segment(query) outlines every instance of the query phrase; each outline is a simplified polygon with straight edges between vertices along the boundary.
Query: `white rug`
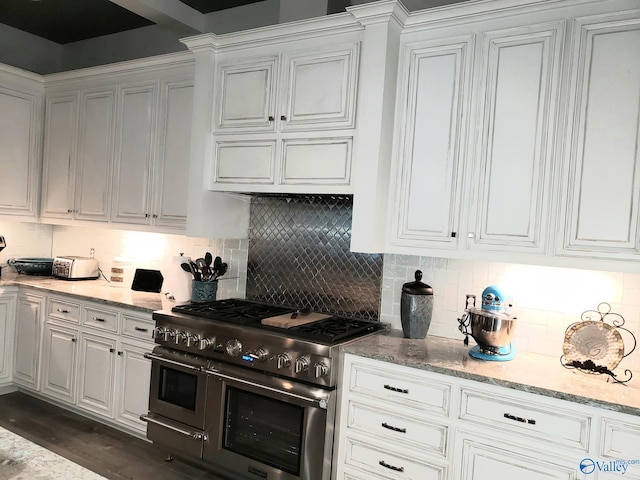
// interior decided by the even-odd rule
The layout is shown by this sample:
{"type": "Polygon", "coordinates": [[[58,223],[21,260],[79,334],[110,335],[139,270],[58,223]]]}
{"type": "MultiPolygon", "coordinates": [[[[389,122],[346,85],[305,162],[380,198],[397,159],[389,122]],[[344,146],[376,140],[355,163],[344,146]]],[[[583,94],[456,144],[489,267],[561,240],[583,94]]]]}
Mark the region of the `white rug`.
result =
{"type": "Polygon", "coordinates": [[[0,426],[0,480],[106,480],[105,478],[11,432],[0,426]]]}

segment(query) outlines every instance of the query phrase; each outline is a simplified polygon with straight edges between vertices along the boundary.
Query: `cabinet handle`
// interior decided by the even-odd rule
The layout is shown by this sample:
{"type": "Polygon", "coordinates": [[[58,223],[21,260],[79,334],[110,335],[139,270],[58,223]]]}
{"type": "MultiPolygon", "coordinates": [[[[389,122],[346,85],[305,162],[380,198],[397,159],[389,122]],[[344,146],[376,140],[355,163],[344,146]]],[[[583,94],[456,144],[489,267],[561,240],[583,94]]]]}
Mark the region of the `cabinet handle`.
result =
{"type": "Polygon", "coordinates": [[[110,348],[109,351],[110,353],[114,353],[115,351],[115,349],[114,348],[110,348]]]}
{"type": "Polygon", "coordinates": [[[402,467],[397,467],[386,463],[386,462],[382,460],[380,461],[379,462],[379,466],[380,465],[391,470],[399,472],[404,472],[404,468],[402,467]]]}
{"type": "Polygon", "coordinates": [[[75,343],[76,341],[77,343],[77,339],[75,337],[70,340],[75,343]]]}
{"type": "Polygon", "coordinates": [[[57,312],[65,314],[70,313],[68,310],[64,310],[64,309],[59,308],[58,307],[57,312]]]}
{"type": "Polygon", "coordinates": [[[510,414],[508,413],[504,413],[504,418],[505,418],[523,423],[534,425],[536,424],[536,420],[534,419],[528,419],[510,414]]]}
{"type": "Polygon", "coordinates": [[[384,422],[380,425],[385,428],[393,431],[402,433],[406,433],[406,428],[402,428],[396,427],[390,425],[385,422],[384,422]]]}
{"type": "Polygon", "coordinates": [[[122,357],[123,353],[122,351],[118,351],[117,353],[120,357],[121,355],[122,357]]]}
{"type": "Polygon", "coordinates": [[[144,216],[146,217],[144,218],[149,218],[150,215],[147,213],[146,212],[144,216]]]}
{"type": "Polygon", "coordinates": [[[102,322],[106,322],[106,320],[102,318],[96,317],[95,316],[91,318],[95,321],[102,322]]]}
{"type": "Polygon", "coordinates": [[[400,393],[407,394],[409,393],[409,390],[395,387],[385,384],[384,387],[384,389],[400,393]]]}
{"type": "Polygon", "coordinates": [[[73,213],[73,210],[72,209],[68,209],[67,212],[68,213],[73,213]]]}
{"type": "Polygon", "coordinates": [[[284,115],[281,115],[280,118],[281,121],[286,121],[287,119],[288,118],[284,115]]]}
{"type": "Polygon", "coordinates": [[[157,214],[153,214],[152,217],[154,218],[158,218],[158,215],[157,214]]]}
{"type": "Polygon", "coordinates": [[[456,238],[457,234],[457,232],[451,232],[451,238],[456,238]]]}
{"type": "Polygon", "coordinates": [[[269,122],[273,122],[275,120],[274,116],[269,116],[268,119],[269,122]]]}
{"type": "Polygon", "coordinates": [[[134,330],[141,332],[148,332],[148,329],[146,328],[142,328],[137,326],[133,328],[136,329],[134,330]]]}

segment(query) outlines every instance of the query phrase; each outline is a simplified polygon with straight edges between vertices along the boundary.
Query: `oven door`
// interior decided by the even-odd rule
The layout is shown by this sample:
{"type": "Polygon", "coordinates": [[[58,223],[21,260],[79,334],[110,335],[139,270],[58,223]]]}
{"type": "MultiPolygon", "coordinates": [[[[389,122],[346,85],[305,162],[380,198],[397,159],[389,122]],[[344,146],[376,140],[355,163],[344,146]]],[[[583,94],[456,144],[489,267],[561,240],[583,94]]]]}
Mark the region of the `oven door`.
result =
{"type": "Polygon", "coordinates": [[[327,390],[302,384],[260,372],[226,365],[218,365],[207,371],[209,375],[207,397],[207,439],[204,443],[203,458],[236,478],[276,480],[324,480],[330,477],[333,436],[333,424],[335,417],[335,390],[327,390]]]}
{"type": "Polygon", "coordinates": [[[167,418],[174,422],[204,430],[205,409],[207,374],[204,372],[208,363],[199,357],[167,349],[163,347],[156,347],[152,353],[146,353],[145,357],[152,360],[149,402],[149,409],[151,414],[167,418]]]}

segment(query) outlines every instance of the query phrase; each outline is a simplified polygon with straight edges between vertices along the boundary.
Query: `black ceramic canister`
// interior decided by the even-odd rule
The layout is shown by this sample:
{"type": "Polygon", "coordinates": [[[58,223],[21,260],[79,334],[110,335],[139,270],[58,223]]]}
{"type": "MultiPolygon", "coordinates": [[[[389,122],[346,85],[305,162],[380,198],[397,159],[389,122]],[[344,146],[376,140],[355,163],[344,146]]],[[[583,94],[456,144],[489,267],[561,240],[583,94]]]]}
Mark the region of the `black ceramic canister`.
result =
{"type": "Polygon", "coordinates": [[[433,306],[433,288],[420,281],[422,278],[422,271],[416,270],[415,275],[415,281],[406,283],[402,286],[401,305],[401,320],[404,337],[418,339],[425,338],[431,322],[433,306]]]}

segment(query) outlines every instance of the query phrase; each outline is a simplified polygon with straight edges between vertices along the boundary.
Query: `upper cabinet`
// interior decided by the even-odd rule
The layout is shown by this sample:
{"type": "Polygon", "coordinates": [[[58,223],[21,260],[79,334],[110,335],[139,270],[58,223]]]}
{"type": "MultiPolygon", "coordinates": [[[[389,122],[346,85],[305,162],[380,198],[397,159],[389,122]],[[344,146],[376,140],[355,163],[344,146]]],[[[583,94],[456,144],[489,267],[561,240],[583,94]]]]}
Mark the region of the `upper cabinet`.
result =
{"type": "Polygon", "coordinates": [[[44,83],[40,76],[7,66],[0,66],[0,171],[0,216],[22,221],[37,221],[40,184],[41,160],[41,126],[43,105],[44,83]]]}
{"type": "Polygon", "coordinates": [[[562,193],[563,214],[558,245],[559,255],[637,260],[640,253],[640,225],[639,221],[640,197],[640,13],[635,11],[577,18],[574,23],[574,38],[570,48],[571,55],[570,76],[567,91],[569,123],[565,136],[565,155],[566,169],[562,193]]]}
{"type": "Polygon", "coordinates": [[[141,65],[134,63],[116,67],[94,69],[50,76],[47,88],[43,177],[42,220],[52,223],[87,221],[172,232],[184,232],[186,227],[188,162],[191,133],[193,82],[192,62],[181,55],[175,58],[145,62],[141,65]]]}

